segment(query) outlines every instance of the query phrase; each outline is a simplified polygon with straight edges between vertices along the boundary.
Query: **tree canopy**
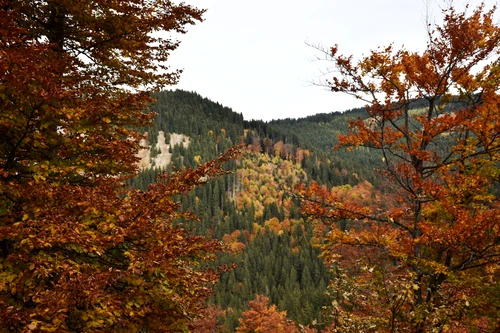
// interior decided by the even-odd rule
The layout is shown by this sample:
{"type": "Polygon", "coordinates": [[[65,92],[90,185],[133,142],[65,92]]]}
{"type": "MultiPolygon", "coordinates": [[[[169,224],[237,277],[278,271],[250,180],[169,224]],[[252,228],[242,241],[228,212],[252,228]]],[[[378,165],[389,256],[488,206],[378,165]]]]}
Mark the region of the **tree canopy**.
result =
{"type": "Polygon", "coordinates": [[[332,91],[350,94],[367,102],[366,112],[370,118],[351,121],[348,134],[340,136],[337,149],[363,146],[382,152],[381,172],[387,181],[368,201],[339,196],[338,192],[314,184],[300,189],[306,200],[303,206],[305,212],[331,222],[321,253],[336,275],[331,284],[335,296],[332,328],[345,332],[392,332],[404,330],[414,332],[458,332],[481,327],[489,331],[498,329],[499,306],[497,298],[500,255],[500,228],[498,196],[500,112],[499,75],[500,28],[493,19],[495,9],[488,10],[482,5],[470,11],[459,12],[451,5],[443,10],[444,22],[440,25],[428,27],[428,45],[422,53],[390,47],[376,49],[356,62],[353,56],[340,55],[337,45],[325,52],[337,72],[326,84],[332,91]],[[410,102],[423,98],[426,102],[424,109],[410,110],[410,102]]]}
{"type": "Polygon", "coordinates": [[[179,211],[178,196],[203,183],[206,178],[225,173],[221,165],[237,153],[234,148],[215,160],[190,169],[160,176],[159,182],[143,192],[126,187],[122,181],[136,173],[140,134],[134,129],[149,123],[153,114],[146,113],[151,91],[176,82],[180,72],[169,70],[165,61],[179,43],[167,33],[183,33],[186,25],[201,21],[202,10],[165,0],[151,1],[126,0],[122,1],[20,1],[0,0],[0,319],[2,332],[139,332],[187,331],[187,323],[198,315],[214,281],[218,278],[217,270],[205,266],[224,247],[220,242],[189,234],[182,226],[182,222],[196,217],[179,211]]]}

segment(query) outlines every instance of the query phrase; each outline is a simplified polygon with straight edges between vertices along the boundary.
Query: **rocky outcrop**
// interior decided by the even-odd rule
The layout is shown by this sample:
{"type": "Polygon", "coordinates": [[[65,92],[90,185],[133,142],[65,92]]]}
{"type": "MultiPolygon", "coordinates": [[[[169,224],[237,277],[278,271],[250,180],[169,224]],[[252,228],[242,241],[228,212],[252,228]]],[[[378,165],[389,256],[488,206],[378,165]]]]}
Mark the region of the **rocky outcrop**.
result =
{"type": "Polygon", "coordinates": [[[146,138],[141,140],[140,144],[144,148],[136,155],[139,159],[139,166],[141,170],[153,168],[164,169],[170,163],[172,155],[170,149],[177,145],[181,145],[186,149],[190,143],[190,138],[184,134],[171,133],[169,142],[167,144],[165,137],[165,133],[159,130],[157,143],[153,150],[146,138]]]}

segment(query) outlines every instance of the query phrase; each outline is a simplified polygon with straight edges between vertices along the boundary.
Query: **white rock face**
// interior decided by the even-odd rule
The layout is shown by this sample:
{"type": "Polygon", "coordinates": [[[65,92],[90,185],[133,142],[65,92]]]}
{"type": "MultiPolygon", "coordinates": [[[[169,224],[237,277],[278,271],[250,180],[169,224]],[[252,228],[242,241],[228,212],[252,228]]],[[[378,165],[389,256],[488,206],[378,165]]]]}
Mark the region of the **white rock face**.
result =
{"type": "Polygon", "coordinates": [[[136,156],[140,159],[139,166],[141,170],[145,169],[149,169],[153,167],[161,169],[165,168],[170,163],[172,155],[169,151],[170,147],[174,147],[176,145],[181,145],[185,148],[188,148],[191,139],[187,136],[182,134],[172,133],[170,135],[170,140],[167,144],[165,138],[165,134],[163,131],[159,131],[158,136],[158,141],[155,147],[158,153],[156,156],[152,157],[151,154],[151,148],[148,142],[143,138],[140,143],[142,147],[146,147],[143,149],[136,156]]]}
{"type": "Polygon", "coordinates": [[[139,151],[136,156],[140,159],[138,164],[140,169],[142,170],[150,167],[150,158],[151,152],[148,141],[145,139],[141,139],[140,142],[140,146],[144,148],[140,150],[139,151]]]}

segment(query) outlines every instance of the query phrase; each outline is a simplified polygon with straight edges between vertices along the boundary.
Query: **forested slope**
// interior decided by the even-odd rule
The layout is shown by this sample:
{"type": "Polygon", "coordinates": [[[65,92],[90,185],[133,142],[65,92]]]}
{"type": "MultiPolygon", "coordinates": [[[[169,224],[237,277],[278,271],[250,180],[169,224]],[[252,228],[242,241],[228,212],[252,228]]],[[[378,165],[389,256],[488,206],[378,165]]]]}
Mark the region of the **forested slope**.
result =
{"type": "MultiPolygon", "coordinates": [[[[296,187],[300,184],[309,184],[313,181],[332,189],[332,193],[346,202],[356,202],[363,206],[373,205],[379,198],[378,191],[384,191],[381,177],[375,170],[384,162],[380,153],[365,147],[357,147],[354,152],[333,149],[338,143],[338,135],[348,133],[348,121],[359,120],[369,124],[362,109],[349,110],[343,113],[320,114],[299,119],[286,119],[269,122],[245,121],[241,115],[222,105],[194,93],[176,90],[159,92],[155,96],[157,100],[148,110],[156,113],[155,127],[141,129],[148,137],[143,143],[147,148],[147,159],[153,162],[143,168],[139,176],[129,181],[131,185],[144,189],[154,181],[158,172],[194,167],[217,156],[234,145],[242,146],[242,155],[226,164],[229,175],[212,179],[181,198],[182,210],[192,212],[200,218],[198,222],[178,221],[186,224],[194,233],[220,240],[230,249],[230,253],[222,254],[216,264],[234,265],[233,269],[223,273],[210,301],[221,329],[233,332],[241,325],[242,315],[254,302],[256,295],[264,295],[274,305],[295,323],[319,331],[328,325],[331,302],[327,289],[333,278],[320,257],[320,239],[328,229],[321,220],[301,216],[296,187]],[[170,157],[168,166],[155,163],[165,149],[170,157]]],[[[413,114],[419,115],[426,104],[420,100],[409,103],[413,114]]],[[[445,151],[449,145],[447,137],[443,135],[436,151],[445,151]]],[[[386,204],[378,202],[380,210],[386,204]]]]}
{"type": "Polygon", "coordinates": [[[346,129],[347,120],[360,116],[359,110],[321,115],[295,120],[285,120],[268,123],[258,121],[246,122],[241,115],[228,108],[193,93],[178,90],[161,92],[156,95],[157,101],[150,106],[150,111],[157,113],[155,127],[146,129],[151,161],[162,152],[157,149],[158,133],[163,132],[167,144],[173,134],[183,134],[189,138],[189,145],[170,145],[171,161],[167,167],[158,168],[153,164],[143,169],[140,175],[129,183],[144,190],[160,171],[193,167],[202,162],[212,159],[233,145],[242,144],[245,151],[240,158],[226,164],[231,174],[211,180],[182,199],[183,210],[191,211],[201,219],[190,226],[194,232],[224,241],[233,252],[220,257],[220,264],[236,264],[234,269],[222,275],[212,298],[213,304],[225,312],[220,321],[232,332],[239,325],[238,320],[250,301],[258,294],[266,296],[292,319],[301,324],[322,327],[324,307],[330,303],[325,290],[331,277],[319,256],[319,249],[315,246],[314,225],[300,215],[298,204],[291,193],[296,185],[314,180],[330,186],[349,184],[354,185],[364,179],[375,179],[372,166],[377,156],[366,151],[355,160],[348,160],[343,153],[333,151],[337,134],[346,129]]]}

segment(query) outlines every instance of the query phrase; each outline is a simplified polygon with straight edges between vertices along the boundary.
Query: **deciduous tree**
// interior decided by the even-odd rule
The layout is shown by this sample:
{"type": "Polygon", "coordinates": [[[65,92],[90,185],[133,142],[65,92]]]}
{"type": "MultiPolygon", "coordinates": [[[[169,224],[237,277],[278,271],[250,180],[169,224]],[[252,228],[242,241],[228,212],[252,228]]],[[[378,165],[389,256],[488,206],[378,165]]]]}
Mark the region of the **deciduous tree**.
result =
{"type": "Polygon", "coordinates": [[[263,332],[261,333],[270,332],[287,332],[294,333],[299,332],[294,323],[286,317],[286,312],[281,312],[277,311],[276,305],[268,306],[269,300],[266,296],[258,295],[255,300],[249,302],[250,309],[242,314],[242,318],[240,320],[240,325],[235,332],[263,332]]]}
{"type": "Polygon", "coordinates": [[[0,319],[2,332],[88,332],[185,331],[189,320],[199,314],[218,272],[202,266],[223,248],[218,242],[191,235],[177,221],[195,218],[189,214],[181,212],[175,198],[211,177],[224,173],[221,165],[237,152],[232,150],[214,161],[203,164],[196,169],[160,176],[160,182],[144,192],[124,187],[122,180],[136,173],[140,134],[133,129],[148,124],[152,116],[144,111],[151,100],[150,91],[177,82],[179,71],[169,71],[165,62],[179,42],[164,33],[183,33],[185,26],[201,20],[202,11],[183,3],[178,5],[166,0],[82,1],[55,0],[41,1],[22,1],[0,0],[0,319]]]}
{"type": "Polygon", "coordinates": [[[388,188],[372,198],[373,204],[338,197],[338,193],[315,185],[301,189],[305,199],[303,210],[312,215],[341,223],[331,223],[321,253],[337,275],[332,283],[334,300],[333,323],[330,330],[341,332],[391,332],[400,331],[423,332],[446,332],[473,331],[480,324],[488,331],[498,329],[499,307],[491,292],[498,289],[498,271],[500,259],[500,228],[498,195],[500,134],[500,70],[500,29],[493,19],[494,10],[485,10],[484,5],[460,13],[451,5],[443,11],[444,21],[442,25],[428,27],[428,47],[422,52],[412,52],[391,46],[377,49],[356,62],[352,56],[340,55],[336,45],[326,52],[337,73],[326,83],[332,91],[350,94],[367,102],[367,119],[350,122],[349,134],[340,137],[340,145],[352,149],[363,146],[379,150],[383,156],[380,169],[388,183],[388,188]],[[411,109],[411,102],[424,98],[427,107],[417,110],[411,109]]]}
{"type": "Polygon", "coordinates": [[[225,312],[213,305],[206,309],[206,315],[192,323],[191,328],[192,332],[197,333],[227,333],[228,329],[222,325],[217,322],[220,318],[225,316],[225,312]]]}

